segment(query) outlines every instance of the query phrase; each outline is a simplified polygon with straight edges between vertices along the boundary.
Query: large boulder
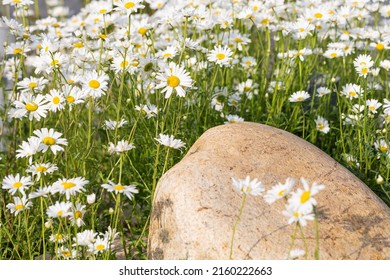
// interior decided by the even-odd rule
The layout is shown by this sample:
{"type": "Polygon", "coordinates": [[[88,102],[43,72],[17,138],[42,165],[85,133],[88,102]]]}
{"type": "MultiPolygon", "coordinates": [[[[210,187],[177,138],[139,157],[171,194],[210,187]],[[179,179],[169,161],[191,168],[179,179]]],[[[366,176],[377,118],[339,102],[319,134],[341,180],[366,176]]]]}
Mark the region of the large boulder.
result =
{"type": "MultiPolygon", "coordinates": [[[[244,179],[248,175],[252,178],[258,178],[268,189],[277,182],[285,182],[287,177],[305,178],[310,182],[322,183],[327,187],[317,195],[319,218],[318,220],[320,259],[390,259],[390,210],[370,189],[349,171],[316,147],[290,133],[264,125],[252,123],[238,123],[215,127],[205,132],[191,148],[181,162],[169,170],[159,181],[154,200],[150,227],[148,253],[150,259],[229,259],[233,225],[237,219],[242,199],[242,195],[233,189],[231,177],[244,179]]],[[[284,202],[280,200],[271,205],[267,204],[261,196],[248,196],[241,218],[237,226],[233,250],[233,259],[286,259],[289,251],[291,239],[295,226],[287,224],[287,218],[281,213],[285,208],[284,202]]],[[[316,239],[314,222],[309,222],[304,231],[308,248],[308,258],[313,260],[316,239]]],[[[293,248],[305,248],[303,240],[298,234],[293,248]]]]}

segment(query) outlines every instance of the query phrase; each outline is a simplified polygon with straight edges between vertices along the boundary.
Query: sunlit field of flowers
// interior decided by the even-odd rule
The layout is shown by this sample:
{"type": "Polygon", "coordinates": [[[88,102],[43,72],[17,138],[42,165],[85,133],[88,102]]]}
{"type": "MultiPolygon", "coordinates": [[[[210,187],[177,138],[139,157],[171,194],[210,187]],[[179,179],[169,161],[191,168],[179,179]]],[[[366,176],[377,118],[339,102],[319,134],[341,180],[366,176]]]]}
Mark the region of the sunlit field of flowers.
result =
{"type": "Polygon", "coordinates": [[[61,5],[62,1],[47,0],[49,16],[42,19],[38,6],[31,0],[2,0],[2,21],[9,29],[0,63],[0,259],[115,259],[119,249],[127,259],[146,259],[148,230],[153,197],[159,178],[185,155],[186,151],[205,130],[218,125],[249,121],[270,125],[293,133],[317,146],[349,169],[361,179],[385,202],[390,205],[390,145],[389,141],[390,103],[389,75],[390,65],[390,6],[386,1],[370,0],[297,1],[279,0],[144,0],[89,1],[78,15],[68,16],[69,9],[61,5]]]}

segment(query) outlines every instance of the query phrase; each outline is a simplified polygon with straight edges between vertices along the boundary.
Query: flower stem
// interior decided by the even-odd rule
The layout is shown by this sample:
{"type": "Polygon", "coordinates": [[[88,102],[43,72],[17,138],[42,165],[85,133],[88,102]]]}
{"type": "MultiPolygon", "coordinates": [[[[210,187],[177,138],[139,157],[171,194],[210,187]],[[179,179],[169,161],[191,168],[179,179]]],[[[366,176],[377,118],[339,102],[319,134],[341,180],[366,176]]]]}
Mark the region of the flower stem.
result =
{"type": "Polygon", "coordinates": [[[241,217],[246,200],[246,195],[244,192],[241,205],[238,217],[233,226],[233,229],[231,242],[229,258],[230,260],[234,259],[232,257],[233,251],[234,235],[235,237],[236,228],[241,217]]]}

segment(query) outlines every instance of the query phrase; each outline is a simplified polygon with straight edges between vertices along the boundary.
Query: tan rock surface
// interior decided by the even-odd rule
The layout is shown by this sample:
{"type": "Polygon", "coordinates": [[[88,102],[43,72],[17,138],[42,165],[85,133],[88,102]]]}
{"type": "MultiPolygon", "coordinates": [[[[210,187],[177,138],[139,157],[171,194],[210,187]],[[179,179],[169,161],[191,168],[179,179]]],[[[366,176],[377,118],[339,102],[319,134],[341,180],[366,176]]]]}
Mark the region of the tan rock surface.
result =
{"type": "MultiPolygon", "coordinates": [[[[238,216],[242,195],[233,190],[231,177],[244,179],[248,175],[252,178],[258,178],[268,189],[277,182],[284,182],[287,177],[304,178],[326,185],[326,189],[316,196],[320,214],[319,220],[320,259],[390,259],[390,210],[369,188],[345,168],[314,146],[287,132],[267,126],[253,123],[240,123],[219,126],[206,131],[192,147],[182,161],[167,172],[158,183],[151,220],[148,251],[150,259],[228,259],[233,225],[238,216]]],[[[282,213],[284,206],[283,200],[268,206],[262,197],[248,196],[244,210],[236,232],[233,253],[233,259],[286,259],[294,226],[287,224],[287,219],[282,213]]],[[[314,258],[315,238],[314,222],[310,222],[304,229],[309,250],[309,258],[314,258]]],[[[298,235],[294,247],[304,249],[303,241],[298,235]]]]}

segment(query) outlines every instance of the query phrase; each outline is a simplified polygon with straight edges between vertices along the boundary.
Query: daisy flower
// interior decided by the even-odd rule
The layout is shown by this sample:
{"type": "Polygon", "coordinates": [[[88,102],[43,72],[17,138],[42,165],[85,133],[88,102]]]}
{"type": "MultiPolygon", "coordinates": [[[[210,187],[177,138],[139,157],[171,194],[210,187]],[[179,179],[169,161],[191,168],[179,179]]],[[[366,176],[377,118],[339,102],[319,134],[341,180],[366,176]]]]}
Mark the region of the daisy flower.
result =
{"type": "Polygon", "coordinates": [[[74,250],[69,250],[69,249],[63,246],[62,246],[58,248],[57,247],[56,253],[57,257],[62,258],[65,260],[74,259],[76,259],[77,255],[77,250],[73,249],[74,250]]]}
{"type": "Polygon", "coordinates": [[[286,205],[286,210],[283,211],[283,215],[287,216],[289,218],[288,223],[290,224],[294,223],[298,223],[302,226],[306,226],[308,221],[310,221],[314,220],[314,214],[310,208],[296,208],[295,205],[286,205]]]}
{"type": "Polygon", "coordinates": [[[149,119],[153,117],[157,116],[159,110],[156,105],[150,104],[145,104],[147,105],[141,104],[135,106],[135,110],[140,112],[145,113],[147,119],[149,119]]]}
{"type": "Polygon", "coordinates": [[[47,216],[51,218],[58,218],[70,216],[72,215],[71,209],[72,207],[72,203],[70,202],[60,202],[58,201],[54,204],[56,205],[49,206],[46,212],[47,216]]]}
{"type": "Polygon", "coordinates": [[[237,123],[244,122],[244,119],[243,118],[238,116],[239,115],[230,115],[230,114],[226,116],[227,121],[223,123],[228,124],[232,124],[237,123]]]}
{"type": "Polygon", "coordinates": [[[57,180],[54,184],[53,182],[51,193],[56,194],[54,193],[58,193],[65,194],[67,200],[69,200],[71,195],[73,196],[77,194],[78,192],[85,191],[84,186],[88,184],[90,182],[82,177],[75,177],[77,178],[73,178],[67,179],[65,178],[57,180]]]}
{"type": "Polygon", "coordinates": [[[36,176],[36,180],[39,181],[41,177],[41,175],[51,174],[59,168],[54,164],[48,163],[35,163],[31,165],[30,165],[26,172],[31,173],[32,173],[33,176],[36,176]]]}
{"type": "Polygon", "coordinates": [[[114,120],[106,120],[104,124],[104,128],[107,130],[115,130],[116,128],[120,128],[127,124],[127,121],[124,119],[122,119],[118,122],[114,120]]]}
{"type": "Polygon", "coordinates": [[[14,108],[10,110],[9,115],[13,118],[19,118],[28,117],[31,122],[35,118],[38,122],[42,118],[46,118],[47,114],[47,102],[44,96],[40,94],[34,95],[29,93],[21,94],[20,100],[16,100],[13,102],[14,108]]]}
{"type": "Polygon", "coordinates": [[[320,116],[319,115],[315,121],[316,125],[316,129],[321,132],[325,134],[327,134],[329,131],[330,130],[329,123],[326,119],[320,116]]]}
{"type": "Polygon", "coordinates": [[[40,151],[40,149],[41,141],[36,137],[32,137],[28,138],[28,141],[23,141],[21,145],[19,145],[19,149],[16,150],[16,158],[29,158],[29,162],[31,165],[33,155],[34,155],[40,151]]]}
{"type": "Polygon", "coordinates": [[[39,188],[35,191],[30,193],[28,197],[30,199],[32,199],[40,197],[47,197],[47,196],[51,191],[51,187],[41,187],[39,188]]]}
{"type": "Polygon", "coordinates": [[[78,104],[84,103],[85,94],[84,93],[79,87],[70,85],[66,85],[61,88],[62,92],[64,92],[64,97],[66,101],[66,102],[69,106],[70,110],[71,110],[73,105],[78,104]]]}
{"type": "Polygon", "coordinates": [[[102,184],[102,187],[110,192],[115,192],[115,194],[122,193],[126,195],[131,201],[134,196],[134,194],[138,193],[138,190],[137,190],[135,185],[128,185],[116,184],[111,181],[110,180],[108,184],[102,184]]]}
{"type": "Polygon", "coordinates": [[[305,255],[305,251],[300,249],[294,249],[289,252],[288,260],[289,259],[294,260],[305,255]]]}
{"type": "Polygon", "coordinates": [[[320,185],[315,182],[310,186],[307,180],[303,178],[301,178],[301,182],[304,188],[302,189],[298,189],[296,192],[292,193],[292,194],[288,201],[288,211],[292,209],[293,210],[300,210],[299,213],[306,214],[314,209],[312,207],[317,205],[317,201],[315,200],[313,196],[317,194],[317,193],[325,188],[325,186],[320,184],[320,185]],[[305,211],[308,210],[310,211],[305,211]]]}
{"type": "Polygon", "coordinates": [[[84,215],[86,211],[85,208],[86,206],[78,202],[76,202],[76,204],[74,208],[72,210],[72,215],[69,217],[73,225],[75,224],[79,227],[85,225],[84,220],[83,222],[84,215]]]}
{"type": "Polygon", "coordinates": [[[331,93],[331,90],[329,88],[325,87],[319,87],[317,90],[317,95],[318,97],[322,97],[331,93]]]}
{"type": "Polygon", "coordinates": [[[59,137],[63,134],[58,132],[57,132],[53,129],[41,128],[43,129],[38,129],[33,132],[38,138],[41,142],[40,147],[40,151],[45,152],[50,148],[50,149],[55,155],[58,151],[62,151],[65,149],[61,146],[65,146],[68,144],[66,139],[65,138],[61,138],[59,137]]]}
{"type": "Polygon", "coordinates": [[[359,85],[350,83],[342,87],[342,89],[341,94],[345,95],[347,97],[351,100],[355,98],[359,98],[364,92],[364,91],[359,85]]]}
{"type": "Polygon", "coordinates": [[[331,59],[341,57],[343,56],[343,51],[341,49],[335,48],[329,48],[331,49],[327,49],[323,55],[327,58],[331,59]]]}
{"type": "Polygon", "coordinates": [[[361,54],[354,60],[354,64],[355,68],[359,75],[360,76],[366,77],[374,63],[369,55],[361,54]]]}
{"type": "Polygon", "coordinates": [[[185,147],[186,144],[179,139],[175,139],[173,135],[159,134],[159,138],[153,138],[162,145],[165,146],[175,149],[179,149],[183,147],[185,147]]]}
{"type": "Polygon", "coordinates": [[[64,243],[68,238],[68,236],[66,235],[64,235],[60,233],[58,233],[50,235],[49,240],[54,243],[64,243]]]}
{"type": "Polygon", "coordinates": [[[386,141],[387,140],[381,139],[376,141],[375,140],[374,145],[375,149],[382,152],[386,153],[388,150],[388,145],[386,141]]]}
{"type": "Polygon", "coordinates": [[[49,110],[53,112],[61,111],[64,107],[65,99],[62,92],[61,92],[57,90],[54,89],[50,90],[49,94],[46,94],[45,97],[47,104],[48,111],[49,110]]]}
{"type": "Polygon", "coordinates": [[[266,191],[268,192],[264,195],[264,199],[267,203],[271,204],[278,200],[287,196],[291,191],[295,184],[295,180],[292,178],[287,178],[285,183],[284,184],[280,183],[278,183],[271,188],[273,189],[266,191]]]}
{"type": "Polygon", "coordinates": [[[10,203],[6,205],[6,208],[10,210],[10,212],[15,214],[16,217],[21,211],[31,208],[32,204],[32,202],[28,201],[28,200],[24,195],[22,198],[18,197],[13,197],[14,201],[14,203],[10,203]]]}
{"type": "Polygon", "coordinates": [[[135,146],[127,140],[120,140],[122,141],[118,141],[117,145],[114,145],[111,141],[109,144],[109,150],[108,148],[109,153],[113,154],[114,153],[119,154],[124,152],[129,151],[135,148],[135,146]]]}
{"type": "Polygon", "coordinates": [[[370,113],[376,114],[377,113],[377,109],[379,109],[382,105],[383,104],[378,101],[379,100],[373,99],[368,99],[370,100],[366,100],[366,104],[370,113]]]}
{"type": "Polygon", "coordinates": [[[20,176],[20,174],[16,174],[15,176],[11,174],[5,177],[4,178],[2,182],[2,189],[8,190],[9,193],[13,195],[18,191],[23,195],[25,195],[25,189],[28,189],[33,183],[30,176],[20,176]]]}
{"type": "Polygon", "coordinates": [[[17,87],[19,91],[20,90],[21,93],[30,92],[42,92],[48,82],[48,80],[43,77],[38,78],[34,77],[27,77],[17,83],[17,87]]]}
{"type": "Polygon", "coordinates": [[[289,101],[292,102],[302,102],[308,99],[309,97],[310,99],[310,94],[308,92],[304,91],[299,91],[294,93],[290,96],[289,101]]]}
{"type": "Polygon", "coordinates": [[[184,66],[180,66],[172,62],[168,66],[164,71],[164,73],[158,73],[156,78],[160,83],[156,86],[156,90],[162,88],[162,93],[165,93],[165,98],[169,98],[175,90],[178,96],[183,97],[186,95],[185,89],[191,87],[193,82],[192,78],[191,78],[189,73],[184,69],[184,66]]]}
{"type": "Polygon", "coordinates": [[[255,178],[256,179],[250,180],[250,176],[247,176],[246,179],[238,179],[232,178],[234,190],[235,189],[238,191],[243,194],[250,194],[255,196],[259,195],[265,190],[262,183],[255,178]]]}
{"type": "Polygon", "coordinates": [[[126,13],[128,17],[131,13],[135,13],[138,9],[143,9],[145,6],[141,4],[142,2],[142,0],[119,0],[114,2],[114,5],[116,5],[115,11],[116,10],[126,13]]]}
{"type": "Polygon", "coordinates": [[[31,0],[3,0],[2,3],[4,5],[6,5],[10,4],[12,6],[26,6],[34,4],[35,3],[31,0]]]}
{"type": "Polygon", "coordinates": [[[95,203],[96,199],[96,195],[97,194],[93,193],[89,195],[87,195],[87,202],[88,204],[92,204],[95,203]]]}
{"type": "Polygon", "coordinates": [[[214,62],[220,66],[229,66],[232,59],[232,56],[233,54],[230,48],[226,46],[225,47],[219,46],[214,46],[214,49],[210,51],[207,57],[210,62],[214,62]]]}
{"type": "Polygon", "coordinates": [[[88,245],[89,249],[90,252],[96,255],[103,252],[107,251],[109,248],[109,242],[107,239],[103,238],[102,238],[98,236],[93,244],[92,243],[88,245]]]}
{"type": "Polygon", "coordinates": [[[82,80],[83,84],[82,88],[84,93],[87,97],[91,96],[94,98],[99,98],[103,95],[104,95],[106,90],[108,86],[107,86],[109,78],[108,75],[104,74],[99,74],[95,71],[91,71],[93,72],[87,72],[84,77],[83,82],[82,80]]]}
{"type": "Polygon", "coordinates": [[[77,233],[76,237],[73,238],[73,240],[77,246],[88,246],[94,243],[95,243],[96,238],[97,234],[92,230],[85,230],[82,232],[77,233]]]}

